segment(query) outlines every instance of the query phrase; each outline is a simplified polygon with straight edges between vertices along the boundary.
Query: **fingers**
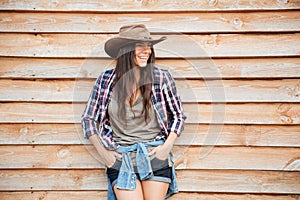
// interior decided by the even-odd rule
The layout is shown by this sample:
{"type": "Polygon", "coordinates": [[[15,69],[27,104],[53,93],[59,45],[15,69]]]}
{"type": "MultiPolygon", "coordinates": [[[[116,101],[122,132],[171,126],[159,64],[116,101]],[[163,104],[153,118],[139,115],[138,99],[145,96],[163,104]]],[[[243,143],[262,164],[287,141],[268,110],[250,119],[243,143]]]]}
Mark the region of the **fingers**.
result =
{"type": "Polygon", "coordinates": [[[158,145],[157,147],[156,147],[149,152],[148,155],[150,156],[154,155],[159,147],[158,145]]]}
{"type": "Polygon", "coordinates": [[[106,165],[108,168],[112,168],[112,167],[114,164],[114,162],[110,164],[106,164],[106,165]]]}
{"type": "Polygon", "coordinates": [[[148,153],[148,156],[151,156],[155,154],[155,150],[154,149],[152,150],[148,153]]]}

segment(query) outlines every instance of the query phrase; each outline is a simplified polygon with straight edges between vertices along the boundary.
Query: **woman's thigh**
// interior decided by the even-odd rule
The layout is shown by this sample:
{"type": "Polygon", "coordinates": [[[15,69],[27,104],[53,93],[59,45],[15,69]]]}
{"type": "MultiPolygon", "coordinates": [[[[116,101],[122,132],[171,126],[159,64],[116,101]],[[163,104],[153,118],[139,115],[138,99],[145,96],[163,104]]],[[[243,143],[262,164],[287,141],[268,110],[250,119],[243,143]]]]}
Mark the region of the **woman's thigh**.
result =
{"type": "Polygon", "coordinates": [[[165,182],[156,181],[152,180],[145,180],[147,181],[142,181],[142,188],[144,196],[144,200],[164,200],[166,196],[167,191],[169,186],[169,183],[165,182]]]}
{"type": "Polygon", "coordinates": [[[143,200],[143,192],[141,184],[142,183],[138,180],[136,180],[136,189],[134,190],[121,190],[116,188],[116,184],[114,187],[114,191],[118,200],[143,200]]]}

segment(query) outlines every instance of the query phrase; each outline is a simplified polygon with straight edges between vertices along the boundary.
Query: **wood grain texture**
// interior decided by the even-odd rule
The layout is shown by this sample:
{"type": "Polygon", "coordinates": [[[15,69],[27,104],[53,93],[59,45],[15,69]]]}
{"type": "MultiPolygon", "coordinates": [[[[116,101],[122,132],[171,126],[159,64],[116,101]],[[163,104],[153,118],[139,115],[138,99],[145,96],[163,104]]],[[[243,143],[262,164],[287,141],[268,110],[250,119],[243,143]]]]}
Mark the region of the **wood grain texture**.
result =
{"type": "Polygon", "coordinates": [[[299,197],[299,195],[269,195],[249,194],[212,194],[206,193],[208,194],[202,193],[193,193],[181,192],[170,198],[170,200],[197,200],[201,199],[210,200],[238,200],[236,199],[245,200],[293,200],[297,200],[299,197]]]}
{"type": "Polygon", "coordinates": [[[300,59],[300,0],[272,0],[268,1],[254,0],[185,0],[140,0],[136,1],[88,0],[22,1],[4,0],[0,2],[0,148],[0,199],[11,200],[56,200],[107,199],[107,184],[104,168],[93,146],[83,136],[80,120],[89,93],[96,77],[106,69],[114,66],[115,62],[106,55],[103,49],[104,42],[116,35],[120,26],[124,24],[143,23],[148,26],[156,38],[167,34],[168,40],[156,46],[157,65],[170,71],[175,78],[178,91],[183,101],[184,110],[188,117],[184,132],[177,140],[174,147],[175,163],[180,193],[171,198],[193,200],[197,199],[220,200],[246,199],[271,200],[295,200],[300,198],[300,59]]]}
{"type": "Polygon", "coordinates": [[[49,11],[90,11],[111,12],[109,11],[117,12],[140,11],[194,11],[227,10],[274,10],[297,9],[299,8],[300,4],[298,0],[288,0],[290,1],[281,0],[277,1],[273,0],[266,1],[254,0],[245,1],[241,0],[212,0],[208,1],[194,0],[187,0],[183,2],[179,0],[155,1],[144,0],[138,1],[123,0],[122,2],[118,2],[111,0],[104,0],[100,2],[96,0],[89,0],[88,2],[83,0],[75,0],[77,1],[65,0],[54,1],[50,2],[46,0],[35,1],[33,0],[26,0],[26,3],[15,1],[11,1],[5,0],[0,3],[1,10],[12,10],[49,11]]]}
{"type": "MultiPolygon", "coordinates": [[[[100,200],[106,200],[107,196],[106,192],[100,191],[40,191],[42,192],[36,191],[31,192],[0,192],[0,197],[6,200],[54,200],[60,199],[61,200],[78,200],[87,199],[91,200],[95,199],[100,200]]],[[[257,194],[213,194],[198,192],[200,193],[192,192],[181,192],[169,198],[172,200],[197,200],[201,199],[210,200],[234,200],[238,199],[243,200],[254,200],[252,199],[259,200],[298,200],[300,196],[298,195],[282,195],[278,194],[273,195],[257,194]]]]}
{"type": "MultiPolygon", "coordinates": [[[[200,58],[223,57],[235,57],[290,56],[296,56],[300,54],[300,33],[294,33],[292,34],[222,34],[200,35],[168,35],[168,39],[161,43],[157,44],[155,48],[157,57],[166,58],[200,58]]],[[[16,34],[4,33],[0,35],[0,56],[43,57],[75,57],[79,58],[96,57],[108,57],[104,51],[104,42],[114,36],[109,34],[22,34],[16,34]]]]}
{"type": "MultiPolygon", "coordinates": [[[[300,147],[300,125],[294,125],[289,126],[285,125],[207,125],[201,124],[197,125],[193,124],[186,124],[184,132],[181,135],[176,141],[176,145],[206,145],[229,146],[266,146],[273,147],[271,146],[286,147],[300,147]]],[[[34,124],[29,123],[25,124],[0,124],[0,128],[3,134],[0,139],[0,145],[11,145],[16,144],[20,145],[37,144],[35,145],[44,144],[57,144],[59,145],[64,144],[69,145],[90,144],[89,140],[83,138],[83,134],[81,124],[34,124]]]]}
{"type": "MultiPolygon", "coordinates": [[[[299,148],[261,147],[202,147],[174,146],[174,157],[176,169],[226,169],[249,170],[269,170],[292,171],[300,171],[299,148]]],[[[0,146],[1,158],[0,168],[3,169],[90,169],[95,169],[104,168],[104,163],[98,154],[95,148],[90,145],[82,145],[78,146],[73,145],[23,146],[9,146],[4,145],[0,146]]]]}
{"type": "Polygon", "coordinates": [[[104,14],[90,14],[68,13],[52,13],[4,12],[0,13],[0,30],[3,32],[31,32],[40,33],[44,32],[48,33],[52,32],[79,33],[77,32],[92,33],[117,33],[122,25],[136,23],[143,23],[148,27],[151,32],[194,33],[209,33],[228,32],[232,33],[239,32],[291,32],[300,30],[300,18],[299,20],[300,11],[293,11],[285,12],[281,11],[275,12],[256,12],[246,12],[236,13],[238,12],[210,13],[153,13],[150,15],[147,13],[122,13],[110,15],[104,14]]]}
{"type": "MultiPolygon", "coordinates": [[[[199,192],[220,192],[243,193],[286,194],[298,194],[300,185],[299,180],[300,172],[264,171],[230,170],[178,170],[177,178],[180,191],[199,192]]],[[[52,191],[61,190],[75,191],[78,190],[106,190],[107,188],[106,180],[104,170],[81,170],[1,170],[0,175],[1,179],[0,186],[0,191],[19,191],[54,190],[52,191]]]]}
{"type": "MultiPolygon", "coordinates": [[[[157,59],[156,64],[161,68],[169,70],[174,78],[196,78],[203,79],[220,78],[224,79],[247,78],[269,79],[274,78],[296,78],[300,77],[300,58],[251,58],[249,59],[242,58],[238,59],[157,59]]],[[[95,78],[106,69],[114,67],[115,63],[110,59],[80,59],[30,58],[18,58],[0,57],[0,77],[3,78],[24,79],[39,78],[47,79],[76,78],[95,78]]]]}
{"type": "Polygon", "coordinates": [[[175,146],[174,148],[175,162],[178,169],[227,169],[260,170],[269,170],[292,171],[300,171],[300,157],[299,159],[300,152],[298,148],[286,148],[246,147],[191,147],[187,148],[175,146]],[[180,154],[184,151],[184,155],[180,154]]]}
{"type": "MultiPolygon", "coordinates": [[[[283,79],[281,80],[200,80],[176,80],[176,86],[179,94],[183,102],[271,102],[300,102],[300,79],[283,79]]],[[[81,79],[73,80],[12,80],[0,79],[0,86],[3,90],[0,94],[0,101],[7,102],[21,101],[56,102],[86,102],[88,99],[91,91],[96,80],[83,80],[81,79]]]]}
{"type": "MultiPolygon", "coordinates": [[[[220,103],[216,104],[184,104],[184,109],[187,116],[187,123],[232,124],[300,124],[300,104],[296,103],[255,103],[233,104],[225,104],[220,103]]],[[[85,104],[57,103],[0,103],[0,123],[74,123],[78,123],[85,107],[85,104]]]]}
{"type": "MultiPolygon", "coordinates": [[[[80,200],[84,199],[93,200],[107,200],[107,192],[105,191],[44,191],[38,192],[40,191],[36,191],[34,192],[0,192],[0,196],[2,199],[9,200],[61,200],[80,200]]],[[[292,199],[287,199],[290,200],[294,200],[292,199]]]]}

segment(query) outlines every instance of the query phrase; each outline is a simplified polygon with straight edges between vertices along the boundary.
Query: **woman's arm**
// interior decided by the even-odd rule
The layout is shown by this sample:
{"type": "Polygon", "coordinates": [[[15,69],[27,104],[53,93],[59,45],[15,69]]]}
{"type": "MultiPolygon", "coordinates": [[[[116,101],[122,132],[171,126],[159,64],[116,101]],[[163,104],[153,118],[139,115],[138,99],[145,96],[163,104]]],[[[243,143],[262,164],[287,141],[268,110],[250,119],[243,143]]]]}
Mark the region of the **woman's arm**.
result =
{"type": "Polygon", "coordinates": [[[81,117],[82,126],[84,135],[87,139],[94,134],[97,135],[99,134],[98,125],[98,120],[100,116],[100,112],[99,111],[100,107],[99,102],[101,91],[101,87],[103,78],[103,74],[101,74],[97,79],[90,94],[89,98],[84,111],[81,117]]]}
{"type": "Polygon", "coordinates": [[[111,74],[112,74],[110,70],[101,74],[97,79],[94,85],[84,112],[82,115],[82,125],[84,134],[86,138],[88,138],[95,147],[100,156],[108,167],[112,166],[115,161],[116,157],[122,157],[113,150],[109,150],[105,147],[111,147],[108,141],[107,141],[101,136],[98,124],[100,120],[99,119],[103,119],[103,112],[101,112],[104,106],[102,102],[106,101],[103,97],[109,92],[107,88],[107,82],[111,74]],[[103,89],[105,89],[104,91],[103,93],[103,89]]]}
{"type": "Polygon", "coordinates": [[[163,145],[161,145],[153,149],[149,154],[149,156],[155,154],[155,157],[161,160],[163,160],[167,159],[172,148],[178,136],[175,132],[171,132],[163,145]]]}
{"type": "Polygon", "coordinates": [[[106,116],[106,112],[108,99],[111,92],[111,84],[113,83],[112,78],[114,74],[114,69],[110,69],[102,73],[97,79],[90,94],[90,96],[85,109],[82,115],[81,119],[84,135],[88,139],[92,135],[96,134],[99,138],[104,147],[111,150],[115,150],[118,146],[112,139],[112,131],[105,128],[105,124],[109,124],[109,120],[106,116]]]}
{"type": "Polygon", "coordinates": [[[89,139],[94,146],[107,167],[111,167],[113,165],[117,158],[121,159],[122,157],[122,155],[112,150],[107,150],[102,144],[97,134],[95,134],[91,136],[90,135],[89,139]]]}
{"type": "Polygon", "coordinates": [[[184,124],[186,119],[186,117],[184,113],[181,100],[178,94],[177,95],[177,90],[174,79],[171,74],[167,71],[165,71],[164,82],[163,90],[165,102],[166,109],[168,113],[168,120],[169,120],[167,129],[169,134],[172,132],[176,133],[179,137],[182,132],[184,128],[184,124]]]}
{"type": "Polygon", "coordinates": [[[177,91],[174,79],[168,71],[165,71],[164,83],[164,87],[163,91],[164,93],[166,109],[169,114],[169,118],[168,131],[169,133],[166,140],[164,144],[153,149],[149,154],[150,155],[156,154],[156,158],[163,160],[167,158],[176,140],[180,135],[184,128],[184,123],[186,119],[186,117],[183,111],[181,100],[177,94],[177,91]]]}

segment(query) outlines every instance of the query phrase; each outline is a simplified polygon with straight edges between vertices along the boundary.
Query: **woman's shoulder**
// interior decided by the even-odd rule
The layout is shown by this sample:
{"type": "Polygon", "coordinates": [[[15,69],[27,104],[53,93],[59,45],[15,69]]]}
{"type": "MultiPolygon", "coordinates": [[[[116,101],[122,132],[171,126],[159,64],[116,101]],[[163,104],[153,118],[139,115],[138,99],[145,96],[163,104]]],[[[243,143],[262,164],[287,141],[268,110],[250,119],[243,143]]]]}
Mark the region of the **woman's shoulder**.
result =
{"type": "Polygon", "coordinates": [[[98,79],[108,78],[109,77],[113,75],[114,75],[115,71],[115,68],[108,68],[110,69],[105,69],[104,71],[99,74],[98,79]]]}
{"type": "Polygon", "coordinates": [[[106,69],[106,70],[102,72],[103,73],[101,74],[110,75],[114,74],[115,70],[115,68],[108,68],[110,69],[106,69]]]}
{"type": "Polygon", "coordinates": [[[115,73],[115,68],[109,68],[111,69],[107,69],[101,73],[99,75],[96,80],[96,83],[99,85],[103,85],[101,86],[108,84],[113,77],[115,73]]]}
{"type": "Polygon", "coordinates": [[[164,76],[170,74],[170,73],[167,69],[163,69],[159,67],[155,66],[153,68],[155,76],[156,75],[164,76]]]}
{"type": "Polygon", "coordinates": [[[171,78],[172,80],[172,76],[170,72],[168,71],[170,70],[160,68],[155,66],[154,69],[154,75],[156,78],[160,78],[167,79],[165,78],[169,79],[171,78]]]}

